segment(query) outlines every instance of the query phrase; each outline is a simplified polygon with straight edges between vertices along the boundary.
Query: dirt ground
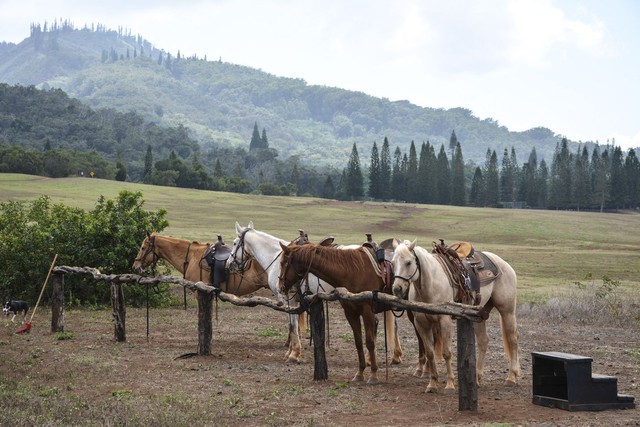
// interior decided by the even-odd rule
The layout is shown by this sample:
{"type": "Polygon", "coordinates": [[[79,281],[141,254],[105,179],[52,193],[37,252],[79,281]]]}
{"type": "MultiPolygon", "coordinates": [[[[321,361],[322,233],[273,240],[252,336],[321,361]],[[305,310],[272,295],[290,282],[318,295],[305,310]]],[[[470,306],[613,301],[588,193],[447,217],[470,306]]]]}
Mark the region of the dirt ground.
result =
{"type": "MultiPolygon", "coordinates": [[[[522,372],[518,387],[505,387],[506,367],[497,312],[489,318],[490,347],[476,413],[458,412],[458,395],[425,394],[426,380],[412,376],[417,356],[417,340],[405,315],[399,321],[400,335],[405,352],[403,364],[389,367],[387,382],[383,366],[380,372],[381,383],[374,386],[350,383],[358,363],[351,334],[338,303],[330,303],[329,323],[330,347],[327,351],[329,381],[314,383],[312,351],[307,338],[304,343],[302,363],[293,365],[283,362],[286,325],[285,315],[263,307],[246,308],[223,304],[218,305],[218,324],[214,324],[213,356],[175,359],[182,354],[197,351],[197,309],[193,298],[187,311],[177,308],[151,311],[150,335],[147,341],[145,310],[128,308],[127,313],[127,343],[114,343],[110,311],[69,310],[65,314],[65,332],[72,335],[63,340],[50,333],[50,314],[45,308],[37,313],[31,334],[13,334],[19,326],[3,318],[0,330],[0,402],[10,410],[0,417],[0,425],[8,425],[7,413],[20,414],[12,425],[184,425],[196,423],[207,425],[303,425],[307,426],[474,425],[596,426],[640,425],[640,409],[572,412],[532,404],[531,351],[559,351],[593,357],[593,373],[617,376],[619,393],[640,397],[640,332],[637,327],[628,329],[573,325],[568,318],[565,323],[551,325],[530,313],[519,317],[520,349],[522,372]]],[[[384,345],[379,338],[380,357],[384,360],[384,345]]]]}

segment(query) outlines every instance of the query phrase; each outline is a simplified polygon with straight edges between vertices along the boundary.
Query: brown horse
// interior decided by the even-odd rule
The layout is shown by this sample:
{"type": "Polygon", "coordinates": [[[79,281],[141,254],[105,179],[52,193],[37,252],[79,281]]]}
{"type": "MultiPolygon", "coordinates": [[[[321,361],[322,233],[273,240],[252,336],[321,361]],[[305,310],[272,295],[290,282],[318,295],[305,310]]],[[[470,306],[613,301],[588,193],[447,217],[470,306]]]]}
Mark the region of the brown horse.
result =
{"type": "MultiPolygon", "coordinates": [[[[201,281],[211,285],[210,270],[203,268],[203,255],[211,245],[168,236],[159,235],[154,232],[146,236],[135,259],[133,267],[136,271],[142,271],[154,264],[160,259],[164,259],[176,269],[182,273],[185,279],[194,282],[201,281]]],[[[241,273],[230,269],[227,274],[227,281],[221,284],[221,289],[226,292],[238,296],[243,296],[254,292],[262,288],[268,287],[266,273],[258,263],[249,260],[241,273]]]]}
{"type": "MultiPolygon", "coordinates": [[[[282,273],[279,282],[279,291],[285,295],[303,278],[310,273],[325,281],[335,287],[343,287],[354,293],[365,291],[381,290],[384,284],[383,280],[376,270],[375,261],[367,252],[369,250],[363,247],[347,248],[335,248],[312,244],[300,246],[287,246],[281,243],[283,254],[280,265],[282,273]]],[[[359,362],[359,368],[352,381],[359,382],[364,380],[364,370],[367,364],[363,348],[362,329],[363,322],[365,330],[365,340],[371,366],[371,374],[368,384],[377,384],[377,373],[378,367],[375,348],[375,316],[371,301],[355,302],[340,300],[346,317],[352,329],[359,362]]],[[[400,351],[393,320],[393,315],[392,311],[386,311],[387,321],[387,333],[389,342],[397,343],[396,350],[400,351]]]]}

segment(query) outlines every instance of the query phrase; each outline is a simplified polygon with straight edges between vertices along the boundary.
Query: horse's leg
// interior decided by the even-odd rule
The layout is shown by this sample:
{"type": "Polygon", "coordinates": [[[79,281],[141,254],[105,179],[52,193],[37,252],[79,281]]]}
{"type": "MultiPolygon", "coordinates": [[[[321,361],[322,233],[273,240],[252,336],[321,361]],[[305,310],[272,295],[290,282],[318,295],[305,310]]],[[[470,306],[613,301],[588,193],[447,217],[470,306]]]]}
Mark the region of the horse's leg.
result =
{"type": "Polygon", "coordinates": [[[306,311],[304,311],[298,315],[298,322],[299,326],[298,330],[299,336],[306,336],[307,330],[309,325],[308,324],[308,315],[306,311]]]}
{"type": "Polygon", "coordinates": [[[415,325],[414,317],[414,313],[407,309],[407,314],[408,318],[412,325],[418,341],[418,347],[419,353],[417,365],[413,375],[416,377],[421,377],[425,374],[428,367],[425,366],[426,361],[425,354],[424,345],[420,334],[415,325]]]}
{"type": "Polygon", "coordinates": [[[287,362],[298,363],[300,362],[301,354],[301,343],[299,331],[298,315],[289,315],[289,348],[285,356],[287,362]]]}
{"type": "Polygon", "coordinates": [[[516,319],[515,312],[510,312],[506,313],[501,313],[501,321],[503,340],[506,355],[509,360],[509,373],[505,381],[505,385],[516,385],[520,372],[517,323],[516,319]]]}
{"type": "Polygon", "coordinates": [[[354,340],[357,352],[359,364],[358,371],[351,381],[354,382],[360,382],[364,381],[364,370],[366,367],[366,362],[363,349],[362,334],[362,326],[359,314],[352,309],[347,307],[343,304],[346,319],[351,327],[354,336],[354,340]]]}
{"type": "Polygon", "coordinates": [[[433,324],[423,312],[414,317],[415,327],[422,339],[426,359],[426,363],[430,371],[430,379],[426,389],[426,393],[437,393],[438,389],[438,374],[435,362],[433,336],[432,327],[433,329],[433,324]]]}
{"type": "Polygon", "coordinates": [[[400,364],[402,361],[402,356],[403,354],[401,344],[398,336],[397,329],[397,320],[390,309],[384,313],[386,321],[385,320],[386,326],[386,344],[388,349],[393,348],[393,352],[391,364],[400,364]]]}
{"type": "Polygon", "coordinates": [[[378,381],[377,376],[378,367],[376,355],[376,330],[375,326],[376,322],[374,313],[366,307],[364,308],[362,315],[365,332],[366,345],[371,363],[371,374],[367,384],[377,384],[378,381]]]}
{"type": "Polygon", "coordinates": [[[443,358],[444,358],[447,372],[447,378],[444,393],[449,394],[455,392],[455,380],[453,372],[451,359],[452,357],[451,348],[452,326],[452,319],[448,316],[437,316],[440,318],[434,327],[439,329],[439,333],[434,333],[434,342],[436,336],[439,342],[435,343],[435,347],[441,350],[443,358]]]}
{"type": "Polygon", "coordinates": [[[477,346],[477,355],[476,372],[477,384],[480,385],[481,383],[483,374],[485,357],[488,346],[488,337],[486,325],[486,320],[481,322],[474,322],[473,326],[475,331],[477,346]]]}

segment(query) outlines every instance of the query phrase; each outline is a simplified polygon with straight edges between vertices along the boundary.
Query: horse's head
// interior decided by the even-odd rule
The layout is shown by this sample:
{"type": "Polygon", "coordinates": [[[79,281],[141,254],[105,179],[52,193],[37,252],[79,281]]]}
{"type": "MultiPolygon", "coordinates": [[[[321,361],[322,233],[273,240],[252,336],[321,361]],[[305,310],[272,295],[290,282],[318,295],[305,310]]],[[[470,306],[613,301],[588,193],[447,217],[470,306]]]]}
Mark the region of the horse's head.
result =
{"type": "Polygon", "coordinates": [[[246,250],[245,243],[245,237],[246,233],[253,229],[253,224],[251,221],[247,227],[241,227],[237,221],[236,226],[237,237],[234,239],[229,258],[227,260],[227,268],[234,266],[239,267],[244,265],[248,260],[252,256],[250,252],[246,250]]]}
{"type": "Polygon", "coordinates": [[[394,274],[394,280],[392,288],[393,294],[400,298],[407,299],[410,286],[412,283],[420,279],[420,265],[414,250],[416,243],[416,239],[412,242],[406,240],[399,244],[393,242],[394,254],[392,259],[392,263],[394,274]]]}
{"type": "Polygon", "coordinates": [[[280,243],[282,250],[280,265],[280,274],[277,288],[279,293],[286,295],[292,290],[296,290],[300,282],[305,276],[304,271],[298,271],[298,265],[295,254],[297,249],[294,249],[303,247],[294,243],[287,245],[280,243]]]}
{"type": "Polygon", "coordinates": [[[156,263],[159,257],[156,252],[156,246],[155,244],[156,234],[147,232],[147,234],[141,245],[132,267],[135,271],[139,272],[143,271],[151,265],[156,263]]]}

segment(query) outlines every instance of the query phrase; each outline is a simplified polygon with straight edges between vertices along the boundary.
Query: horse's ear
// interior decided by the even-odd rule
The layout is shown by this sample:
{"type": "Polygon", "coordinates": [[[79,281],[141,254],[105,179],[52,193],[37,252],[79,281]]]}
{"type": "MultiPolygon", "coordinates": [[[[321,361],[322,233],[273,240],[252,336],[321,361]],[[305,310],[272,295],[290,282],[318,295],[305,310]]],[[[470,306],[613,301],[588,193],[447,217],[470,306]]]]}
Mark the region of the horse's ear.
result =
{"type": "Polygon", "coordinates": [[[417,242],[417,238],[409,244],[408,247],[411,251],[413,251],[415,247],[417,242]]]}
{"type": "Polygon", "coordinates": [[[279,242],[281,248],[284,254],[285,253],[289,253],[291,249],[286,245],[281,242],[279,242]]]}
{"type": "Polygon", "coordinates": [[[238,222],[236,221],[235,225],[237,234],[240,235],[241,235],[243,231],[242,228],[238,222]]]}
{"type": "Polygon", "coordinates": [[[250,221],[247,227],[247,228],[254,229],[254,225],[252,221],[250,221]]]}
{"type": "Polygon", "coordinates": [[[399,243],[399,241],[398,240],[394,238],[392,241],[392,246],[394,251],[396,249],[399,243]]]}
{"type": "Polygon", "coordinates": [[[150,238],[151,236],[150,232],[147,230],[146,233],[147,238],[150,238]]]}

